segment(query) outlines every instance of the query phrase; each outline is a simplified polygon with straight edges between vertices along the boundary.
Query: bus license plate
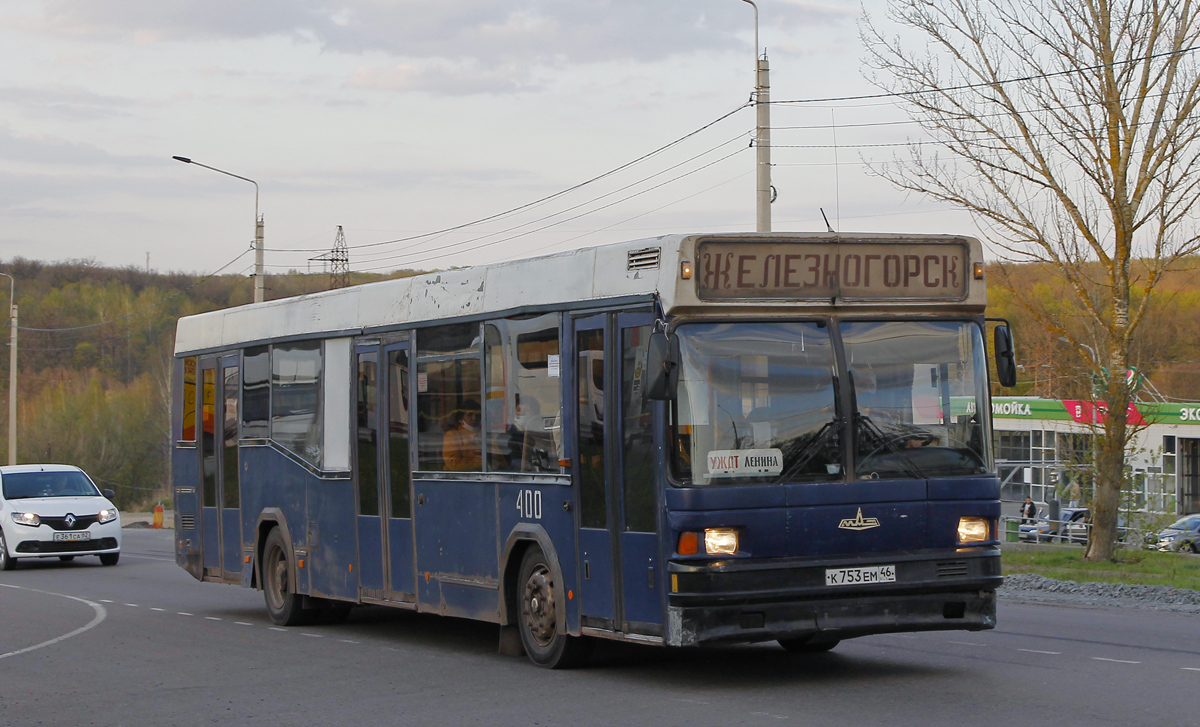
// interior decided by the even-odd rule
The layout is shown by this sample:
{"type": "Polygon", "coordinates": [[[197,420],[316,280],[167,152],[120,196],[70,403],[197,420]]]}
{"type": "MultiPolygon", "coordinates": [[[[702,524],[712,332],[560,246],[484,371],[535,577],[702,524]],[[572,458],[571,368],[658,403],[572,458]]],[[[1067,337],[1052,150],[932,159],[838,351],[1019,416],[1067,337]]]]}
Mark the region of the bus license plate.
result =
{"type": "Polygon", "coordinates": [[[59,533],[53,533],[53,541],[86,541],[91,539],[91,532],[61,532],[59,533]]]}
{"type": "Polygon", "coordinates": [[[896,572],[895,565],[882,565],[880,566],[855,568],[827,569],[825,575],[825,582],[827,586],[849,585],[896,582],[896,572]]]}

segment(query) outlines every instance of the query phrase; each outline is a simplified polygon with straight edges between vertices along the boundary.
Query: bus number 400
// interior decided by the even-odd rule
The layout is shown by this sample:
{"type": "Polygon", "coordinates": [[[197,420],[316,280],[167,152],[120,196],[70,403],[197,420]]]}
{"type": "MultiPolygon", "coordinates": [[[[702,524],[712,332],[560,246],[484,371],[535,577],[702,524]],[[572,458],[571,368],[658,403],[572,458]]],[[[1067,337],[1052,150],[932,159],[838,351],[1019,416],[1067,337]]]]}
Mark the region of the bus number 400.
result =
{"type": "Polygon", "coordinates": [[[521,518],[526,519],[541,519],[542,515],[542,492],[530,490],[519,491],[516,506],[521,518]]]}

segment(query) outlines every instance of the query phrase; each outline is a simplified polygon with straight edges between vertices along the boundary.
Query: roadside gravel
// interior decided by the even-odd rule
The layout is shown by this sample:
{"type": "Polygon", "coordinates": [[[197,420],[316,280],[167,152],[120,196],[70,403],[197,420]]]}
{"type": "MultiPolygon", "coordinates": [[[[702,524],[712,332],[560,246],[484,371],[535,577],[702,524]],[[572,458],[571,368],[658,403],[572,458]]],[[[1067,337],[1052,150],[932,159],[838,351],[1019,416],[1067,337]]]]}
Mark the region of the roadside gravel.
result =
{"type": "Polygon", "coordinates": [[[1158,586],[1065,581],[1061,581],[1034,574],[1015,574],[1006,576],[1004,584],[998,591],[1002,601],[1048,604],[1086,605],[1102,607],[1137,608],[1200,614],[1200,591],[1158,586]]]}

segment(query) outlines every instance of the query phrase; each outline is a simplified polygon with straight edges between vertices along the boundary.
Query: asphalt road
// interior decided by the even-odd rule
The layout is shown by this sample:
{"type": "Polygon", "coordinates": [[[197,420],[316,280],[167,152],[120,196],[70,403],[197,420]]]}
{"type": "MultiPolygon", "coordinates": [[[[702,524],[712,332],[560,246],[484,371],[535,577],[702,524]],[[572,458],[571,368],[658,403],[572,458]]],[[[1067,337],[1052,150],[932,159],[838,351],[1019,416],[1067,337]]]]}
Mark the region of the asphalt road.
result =
{"type": "Polygon", "coordinates": [[[541,671],[522,658],[499,656],[496,626],[372,607],[357,609],[343,626],[280,629],[269,623],[258,591],[195,582],[172,562],[171,531],[126,530],[121,564],[106,569],[95,558],[27,563],[0,576],[0,725],[639,725],[1021,725],[1072,726],[1200,725],[1200,617],[1150,611],[1026,605],[1002,601],[996,631],[879,636],[844,642],[830,654],[793,656],[771,644],[699,650],[673,650],[604,643],[588,669],[560,672],[541,671]]]}

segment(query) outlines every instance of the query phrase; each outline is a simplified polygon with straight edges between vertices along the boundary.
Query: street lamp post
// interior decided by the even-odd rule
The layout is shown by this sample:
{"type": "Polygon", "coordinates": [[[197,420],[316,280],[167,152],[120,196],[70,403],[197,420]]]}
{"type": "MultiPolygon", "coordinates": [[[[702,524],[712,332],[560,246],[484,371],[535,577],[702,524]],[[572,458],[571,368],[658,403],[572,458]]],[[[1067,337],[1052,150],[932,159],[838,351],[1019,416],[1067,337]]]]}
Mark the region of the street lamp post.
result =
{"type": "Polygon", "coordinates": [[[9,465],[17,465],[17,388],[18,326],[18,309],[15,299],[15,279],[9,274],[0,272],[2,276],[9,278],[10,282],[10,366],[8,406],[9,454],[9,465]]]}
{"type": "Polygon", "coordinates": [[[756,148],[756,228],[758,232],[771,232],[771,205],[773,194],[771,182],[769,73],[769,64],[764,51],[760,58],[758,6],[751,0],[742,0],[754,8],[755,18],[755,86],[756,124],[755,144],[756,148]]]}
{"type": "Polygon", "coordinates": [[[263,242],[264,221],[259,212],[259,186],[254,180],[217,168],[203,164],[182,156],[173,156],[174,159],[181,162],[198,166],[253,184],[255,188],[255,262],[254,303],[262,303],[265,299],[264,257],[263,242]]]}

